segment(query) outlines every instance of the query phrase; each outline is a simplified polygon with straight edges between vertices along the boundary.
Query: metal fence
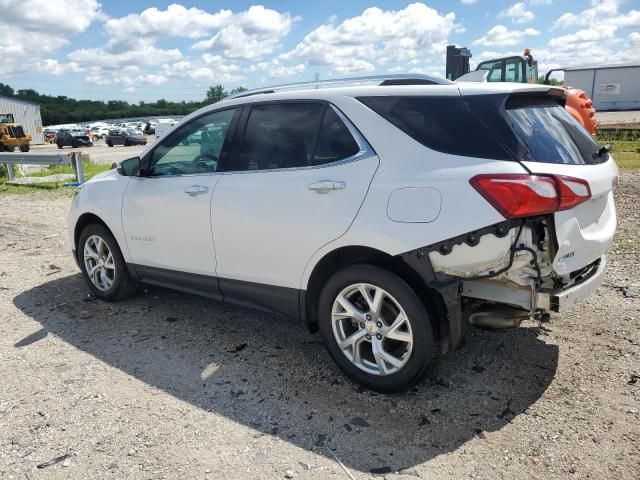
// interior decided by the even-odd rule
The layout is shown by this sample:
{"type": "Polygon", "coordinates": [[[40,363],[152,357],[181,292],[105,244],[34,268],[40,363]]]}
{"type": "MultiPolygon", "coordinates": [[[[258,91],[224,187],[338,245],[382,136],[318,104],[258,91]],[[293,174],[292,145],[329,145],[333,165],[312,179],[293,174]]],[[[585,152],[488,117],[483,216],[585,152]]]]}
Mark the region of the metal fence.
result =
{"type": "Polygon", "coordinates": [[[5,152],[0,154],[0,163],[6,164],[9,180],[14,180],[13,164],[42,165],[52,166],[59,165],[71,165],[75,172],[77,183],[80,184],[84,183],[84,177],[81,152],[76,151],[68,153],[9,153],[5,152]]]}

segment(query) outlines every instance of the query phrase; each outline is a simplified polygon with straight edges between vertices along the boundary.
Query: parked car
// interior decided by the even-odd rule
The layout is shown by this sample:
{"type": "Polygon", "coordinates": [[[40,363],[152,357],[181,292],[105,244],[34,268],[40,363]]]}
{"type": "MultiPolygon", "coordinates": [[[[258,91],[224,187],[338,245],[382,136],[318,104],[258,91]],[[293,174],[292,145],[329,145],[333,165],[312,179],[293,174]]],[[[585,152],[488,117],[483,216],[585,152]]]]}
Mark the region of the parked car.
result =
{"type": "Polygon", "coordinates": [[[96,126],[92,128],[91,127],[91,132],[92,138],[94,142],[105,137],[108,133],[110,129],[107,127],[100,126],[96,126]]]}
{"type": "Polygon", "coordinates": [[[524,84],[463,84],[429,76],[379,78],[375,85],[272,87],[225,99],[192,114],[141,153],[84,184],[72,201],[69,232],[73,253],[92,294],[112,302],[133,294],[139,283],[165,286],[229,302],[253,305],[300,318],[314,331],[319,330],[333,359],[349,377],[367,387],[382,392],[402,391],[420,380],[439,355],[459,347],[466,322],[493,328],[517,327],[524,318],[544,320],[593,294],[604,278],[607,251],[617,227],[613,193],[618,171],[614,160],[563,107],[566,91],[554,87],[524,84]]]}
{"type": "Polygon", "coordinates": [[[150,135],[155,134],[155,123],[151,122],[146,122],[144,125],[143,129],[143,133],[146,135],[150,135]]]}
{"type": "Polygon", "coordinates": [[[147,140],[140,132],[129,129],[117,129],[115,130],[110,130],[105,139],[106,144],[110,147],[117,145],[131,146],[132,145],[147,145],[147,140]]]}
{"type": "Polygon", "coordinates": [[[85,147],[89,147],[93,146],[93,142],[85,132],[81,130],[70,130],[62,129],[57,132],[56,143],[59,149],[61,149],[65,146],[71,146],[72,148],[85,147]]]}

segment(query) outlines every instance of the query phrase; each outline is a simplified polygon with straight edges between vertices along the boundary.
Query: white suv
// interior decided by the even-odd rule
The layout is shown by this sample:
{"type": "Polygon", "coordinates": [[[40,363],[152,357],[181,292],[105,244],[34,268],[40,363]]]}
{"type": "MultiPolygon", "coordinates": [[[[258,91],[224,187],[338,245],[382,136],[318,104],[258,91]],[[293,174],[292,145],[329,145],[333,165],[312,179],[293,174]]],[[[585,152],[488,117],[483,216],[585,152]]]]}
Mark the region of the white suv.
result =
{"type": "Polygon", "coordinates": [[[437,356],[459,346],[464,323],[494,327],[517,326],[524,317],[543,319],[590,295],[601,284],[605,267],[604,251],[611,245],[617,223],[612,191],[618,175],[614,161],[563,107],[565,91],[553,87],[518,84],[464,84],[436,78],[403,76],[352,80],[352,84],[303,85],[255,90],[208,106],[188,116],[142,153],[84,184],[73,200],[70,216],[70,236],[75,256],[92,293],[103,300],[119,300],[134,292],[139,281],[231,302],[251,305],[300,318],[314,331],[319,329],[335,362],[355,381],[381,392],[400,391],[419,381],[437,356]]]}

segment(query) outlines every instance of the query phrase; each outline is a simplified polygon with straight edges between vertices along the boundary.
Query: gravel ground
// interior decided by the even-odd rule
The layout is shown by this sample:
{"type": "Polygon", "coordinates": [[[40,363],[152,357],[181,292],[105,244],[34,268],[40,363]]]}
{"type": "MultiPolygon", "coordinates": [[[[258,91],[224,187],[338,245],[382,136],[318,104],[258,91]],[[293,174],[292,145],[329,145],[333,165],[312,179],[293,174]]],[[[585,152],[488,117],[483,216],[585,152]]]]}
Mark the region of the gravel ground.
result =
{"type": "Polygon", "coordinates": [[[443,359],[432,376],[403,396],[368,393],[344,378],[336,368],[317,337],[292,320],[161,289],[151,289],[118,305],[91,300],[71,256],[64,226],[69,199],[42,193],[32,196],[0,196],[0,478],[41,479],[311,478],[464,479],[640,479],[640,240],[640,174],[624,172],[617,192],[620,226],[616,247],[611,251],[607,281],[594,297],[541,327],[531,322],[516,331],[493,333],[470,329],[463,348],[443,359]]]}

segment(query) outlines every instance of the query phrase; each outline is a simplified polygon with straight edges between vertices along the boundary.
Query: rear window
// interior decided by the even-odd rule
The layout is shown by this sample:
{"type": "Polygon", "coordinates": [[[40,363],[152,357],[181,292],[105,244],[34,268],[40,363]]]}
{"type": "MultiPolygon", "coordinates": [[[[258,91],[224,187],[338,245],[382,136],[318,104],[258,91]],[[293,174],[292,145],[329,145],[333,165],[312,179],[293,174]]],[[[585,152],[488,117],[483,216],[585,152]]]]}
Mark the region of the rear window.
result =
{"type": "Polygon", "coordinates": [[[525,143],[529,151],[527,160],[546,163],[567,164],[589,164],[602,163],[608,159],[608,155],[591,136],[564,107],[552,99],[541,97],[537,98],[530,96],[512,96],[507,102],[506,106],[507,118],[516,135],[525,143]]]}
{"type": "Polygon", "coordinates": [[[424,96],[381,96],[379,97],[359,97],[360,101],[418,142],[429,148],[448,154],[492,159],[507,160],[512,158],[494,135],[468,106],[463,97],[445,96],[430,97],[424,96]]]}

